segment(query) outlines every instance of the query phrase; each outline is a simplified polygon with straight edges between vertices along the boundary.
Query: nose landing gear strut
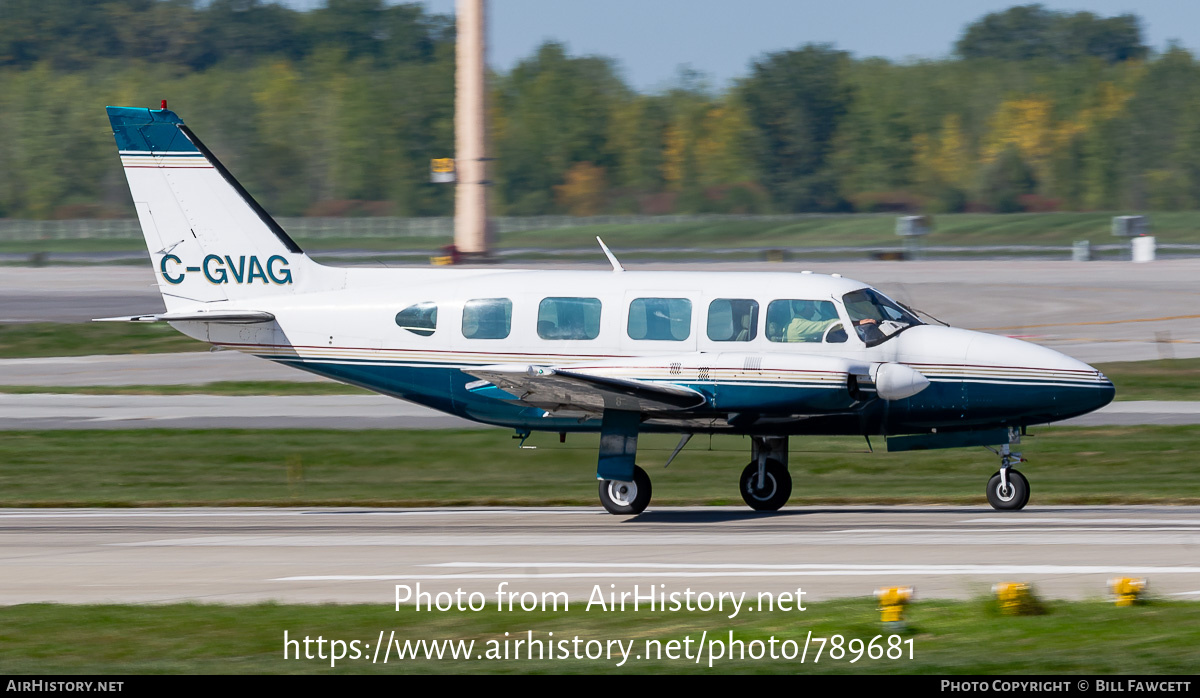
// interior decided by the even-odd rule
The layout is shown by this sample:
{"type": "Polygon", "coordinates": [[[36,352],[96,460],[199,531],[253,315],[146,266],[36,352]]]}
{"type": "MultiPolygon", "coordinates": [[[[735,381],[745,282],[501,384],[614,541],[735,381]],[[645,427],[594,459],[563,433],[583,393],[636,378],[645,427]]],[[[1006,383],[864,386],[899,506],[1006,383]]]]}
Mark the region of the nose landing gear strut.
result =
{"type": "Polygon", "coordinates": [[[1001,468],[988,481],[986,493],[989,504],[995,509],[1005,511],[1017,511],[1023,509],[1030,499],[1030,485],[1024,475],[1011,466],[1016,462],[1028,462],[1018,453],[1011,452],[1011,444],[1020,444],[1021,437],[1019,428],[1009,428],[1009,444],[1002,445],[999,450],[988,448],[1001,457],[1001,468]]]}

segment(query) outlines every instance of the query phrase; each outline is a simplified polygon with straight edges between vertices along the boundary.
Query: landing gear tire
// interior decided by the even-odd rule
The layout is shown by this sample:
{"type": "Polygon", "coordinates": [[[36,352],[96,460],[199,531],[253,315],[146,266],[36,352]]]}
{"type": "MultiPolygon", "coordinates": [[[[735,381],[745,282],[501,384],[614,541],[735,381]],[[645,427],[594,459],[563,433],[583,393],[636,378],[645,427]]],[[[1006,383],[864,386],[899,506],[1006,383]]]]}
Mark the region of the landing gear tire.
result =
{"type": "Polygon", "coordinates": [[[599,481],[599,498],[604,508],[610,513],[616,515],[636,515],[642,513],[647,507],[651,499],[652,491],[650,477],[641,467],[634,466],[633,481],[603,480],[599,481]]]}
{"type": "Polygon", "coordinates": [[[1017,511],[1023,509],[1029,501],[1030,493],[1030,487],[1027,479],[1019,472],[1010,468],[1007,475],[1008,485],[1007,491],[1003,486],[999,471],[991,477],[988,483],[986,491],[988,502],[994,509],[1008,511],[1017,511]]]}
{"type": "Polygon", "coordinates": [[[743,499],[748,506],[757,511],[775,511],[781,508],[790,498],[792,486],[790,474],[785,466],[777,460],[767,459],[765,467],[763,488],[758,488],[758,464],[753,462],[746,466],[741,475],[739,488],[743,499]]]}

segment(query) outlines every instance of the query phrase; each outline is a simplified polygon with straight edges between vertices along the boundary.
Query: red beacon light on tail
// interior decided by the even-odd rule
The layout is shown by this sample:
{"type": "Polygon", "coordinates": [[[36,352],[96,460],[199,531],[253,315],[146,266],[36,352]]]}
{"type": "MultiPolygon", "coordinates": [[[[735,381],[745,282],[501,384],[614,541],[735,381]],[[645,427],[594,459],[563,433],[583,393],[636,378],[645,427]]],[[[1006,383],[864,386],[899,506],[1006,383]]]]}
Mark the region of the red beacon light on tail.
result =
{"type": "Polygon", "coordinates": [[[161,105],[160,109],[164,111],[167,110],[167,100],[163,99],[165,100],[161,100],[161,105]]]}

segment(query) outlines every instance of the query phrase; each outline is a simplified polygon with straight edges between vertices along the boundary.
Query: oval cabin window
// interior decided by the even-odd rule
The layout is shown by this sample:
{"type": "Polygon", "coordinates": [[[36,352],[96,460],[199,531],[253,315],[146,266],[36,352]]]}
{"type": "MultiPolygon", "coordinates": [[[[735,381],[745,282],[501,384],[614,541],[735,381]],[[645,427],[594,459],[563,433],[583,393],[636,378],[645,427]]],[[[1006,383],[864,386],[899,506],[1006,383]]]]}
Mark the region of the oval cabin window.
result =
{"type": "Polygon", "coordinates": [[[396,324],[403,329],[421,336],[430,336],[435,332],[437,323],[437,307],[435,303],[427,302],[412,305],[396,314],[396,324]]]}

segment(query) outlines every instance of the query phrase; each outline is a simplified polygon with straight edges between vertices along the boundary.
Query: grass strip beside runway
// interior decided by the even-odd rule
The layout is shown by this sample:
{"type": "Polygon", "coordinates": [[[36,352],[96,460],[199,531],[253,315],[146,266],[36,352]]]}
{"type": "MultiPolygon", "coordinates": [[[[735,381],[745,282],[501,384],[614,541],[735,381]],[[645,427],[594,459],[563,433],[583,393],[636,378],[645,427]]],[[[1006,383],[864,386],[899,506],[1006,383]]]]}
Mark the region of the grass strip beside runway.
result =
{"type": "MultiPolygon", "coordinates": [[[[782,220],[740,220],[735,217],[683,222],[617,223],[501,233],[496,247],[548,249],[595,248],[595,236],[599,234],[616,253],[640,247],[661,248],[705,248],[843,246],[899,246],[894,214],[833,214],[782,220]]],[[[942,214],[935,217],[934,232],[926,241],[931,245],[1069,245],[1078,240],[1090,240],[1094,245],[1121,242],[1111,234],[1112,217],[1121,211],[998,214],[978,213],[942,214]]],[[[436,249],[453,241],[447,236],[305,237],[296,231],[292,234],[306,251],[334,249],[368,249],[379,250],[436,249]]],[[[146,252],[140,236],[121,239],[108,238],[0,241],[0,253],[73,252],[146,252]]],[[[1200,211],[1158,211],[1150,213],[1154,234],[1160,243],[1200,243],[1200,211]]]]}
{"type": "MultiPolygon", "coordinates": [[[[575,505],[597,506],[596,435],[571,435],[563,446],[554,434],[536,434],[522,451],[506,430],[366,431],[315,430],[118,430],[110,431],[11,431],[0,437],[0,507],[101,506],[364,506],[575,505]]],[[[1035,429],[1022,448],[1030,462],[1018,466],[1031,480],[1032,504],[1200,504],[1200,485],[1194,456],[1200,445],[1200,425],[1035,429]]],[[[941,503],[984,505],[984,484],[999,466],[998,458],[981,448],[901,453],[867,453],[862,438],[809,437],[792,439],[791,470],[795,484],[790,504],[941,503]]],[[[735,483],[749,458],[749,440],[738,437],[713,437],[696,437],[668,470],[661,468],[676,440],[668,435],[643,435],[638,460],[652,476],[656,505],[742,505],[735,483]]]]}
{"type": "Polygon", "coordinates": [[[0,608],[0,672],[20,674],[470,673],[694,673],[1095,674],[1192,674],[1200,661],[1200,602],[1156,602],[1122,609],[1101,601],[1048,603],[1046,615],[1021,617],[1001,616],[991,601],[919,601],[908,608],[909,628],[901,634],[902,642],[912,641],[913,658],[902,643],[903,659],[853,659],[858,652],[834,660],[827,644],[818,662],[814,660],[819,645],[810,641],[805,663],[781,656],[803,647],[807,636],[857,638],[867,643],[880,634],[884,651],[891,631],[880,625],[873,597],[806,604],[806,611],[743,613],[732,619],[718,612],[583,611],[585,602],[573,602],[569,611],[496,612],[494,603],[480,612],[395,610],[390,604],[331,606],[274,605],[238,606],[190,605],[108,606],[25,605],[0,608]],[[514,659],[513,642],[531,637],[565,643],[568,652],[586,654],[588,640],[619,640],[632,651],[621,667],[616,659],[514,659]],[[396,661],[391,632],[396,640],[474,640],[470,654],[486,656],[490,646],[501,652],[507,638],[510,660],[424,659],[396,661]],[[291,639],[311,637],[310,653],[318,656],[317,636],[324,638],[323,655],[330,656],[329,640],[358,641],[359,659],[344,658],[331,668],[329,659],[284,659],[284,630],[291,639]],[[718,653],[714,640],[728,644],[730,631],[746,645],[746,659],[730,659],[728,646],[709,669],[709,655],[718,653]],[[778,659],[748,657],[774,636],[778,659]],[[380,631],[392,654],[386,665],[381,651],[373,662],[380,631]],[[679,641],[678,659],[665,659],[667,642],[679,641]],[[704,653],[695,661],[704,631],[704,653]]]}
{"type": "Polygon", "coordinates": [[[1116,362],[1095,365],[1116,385],[1116,400],[1174,400],[1187,401],[1200,400],[1200,359],[1167,359],[1139,362],[1116,362]]]}

